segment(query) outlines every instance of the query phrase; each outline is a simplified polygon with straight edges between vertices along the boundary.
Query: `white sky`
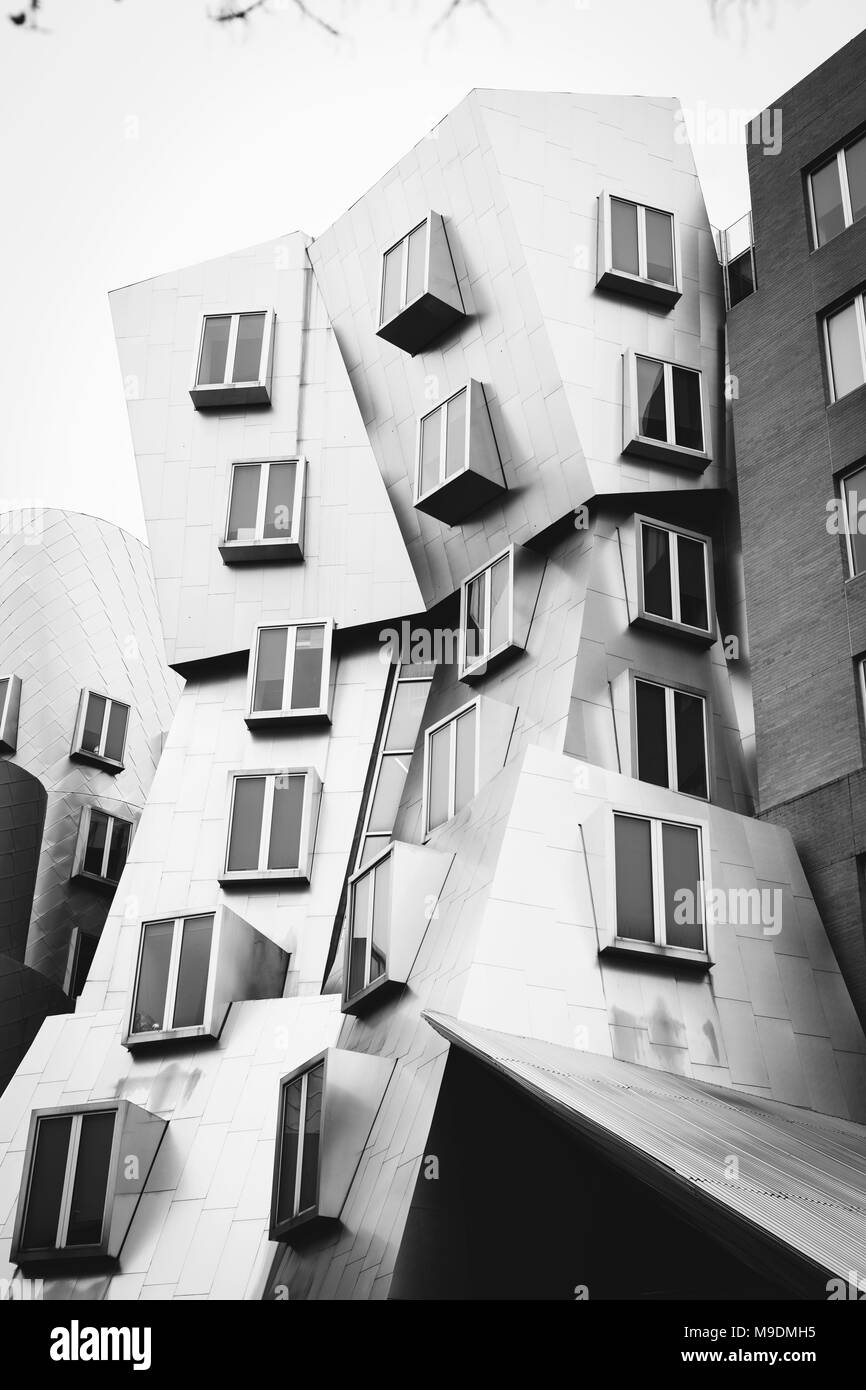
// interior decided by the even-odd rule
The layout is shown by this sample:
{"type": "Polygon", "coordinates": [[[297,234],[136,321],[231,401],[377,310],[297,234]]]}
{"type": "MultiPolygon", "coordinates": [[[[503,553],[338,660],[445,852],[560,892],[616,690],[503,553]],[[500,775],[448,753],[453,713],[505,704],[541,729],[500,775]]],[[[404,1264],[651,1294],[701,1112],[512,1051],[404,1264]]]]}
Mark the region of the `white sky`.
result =
{"type": "MultiPolygon", "coordinates": [[[[219,26],[208,19],[206,0],[43,0],[45,33],[26,32],[2,19],[26,0],[6,0],[0,9],[0,264],[3,268],[0,358],[0,509],[23,503],[90,511],[145,535],[107,299],[107,290],[299,229],[317,235],[475,86],[674,95],[690,110],[724,109],[738,129],[738,112],[757,113],[858,32],[863,22],[862,0],[764,0],[744,31],[735,0],[716,0],[722,19],[713,25],[710,0],[489,0],[502,25],[492,25],[472,2],[447,30],[430,33],[448,0],[307,0],[346,31],[338,42],[297,17],[291,0],[273,0],[246,25],[219,26]]],[[[736,139],[694,149],[712,223],[725,227],[748,206],[744,146],[736,139]]]]}

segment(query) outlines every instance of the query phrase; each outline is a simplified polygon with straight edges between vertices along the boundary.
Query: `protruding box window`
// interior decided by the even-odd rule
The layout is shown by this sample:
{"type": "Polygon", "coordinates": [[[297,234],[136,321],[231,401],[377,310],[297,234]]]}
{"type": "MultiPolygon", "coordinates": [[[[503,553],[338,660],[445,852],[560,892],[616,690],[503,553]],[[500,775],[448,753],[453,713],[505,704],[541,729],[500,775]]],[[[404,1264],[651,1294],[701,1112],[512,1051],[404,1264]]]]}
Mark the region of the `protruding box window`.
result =
{"type": "Polygon", "coordinates": [[[93,691],[84,690],[81,694],[70,756],[77,761],[84,762],[114,773],[123,770],[125,749],[130,710],[128,705],[93,691]]]}
{"type": "Polygon", "coordinates": [[[251,655],[247,723],[251,727],[301,720],[329,722],[332,693],[332,645],[333,621],[324,621],[257,627],[251,655]]]}
{"type": "Polygon", "coordinates": [[[129,820],[104,811],[96,807],[84,806],[82,810],[79,826],[79,830],[71,877],[84,879],[112,890],[117,886],[126,863],[134,824],[129,820]]]}
{"type": "Polygon", "coordinates": [[[634,621],[643,626],[664,627],[707,645],[716,640],[711,541],[707,537],[638,516],[636,520],[638,559],[638,614],[634,621]]]}
{"type": "Polygon", "coordinates": [[[624,357],[624,430],[623,451],[702,471],[710,461],[708,445],[708,411],[701,371],[629,351],[624,357]]]}
{"type": "Polygon", "coordinates": [[[473,380],[419,419],[416,453],[415,504],[418,509],[452,526],[506,491],[501,463],[482,383],[473,380]]]}
{"type": "Polygon", "coordinates": [[[12,1261],[29,1273],[55,1273],[65,1267],[83,1272],[114,1268],[167,1123],[125,1100],[36,1111],[32,1114],[11,1254],[12,1261]]]}
{"type": "Polygon", "coordinates": [[[233,773],[231,779],[229,830],[225,868],[220,880],[221,884],[266,882],[284,880],[309,882],[322,783],[314,769],[308,767],[274,771],[233,773]]]}
{"type": "Polygon", "coordinates": [[[166,917],[142,923],[131,1008],[124,1044],[130,1048],[165,1042],[207,1037],[218,1039],[232,1001],[281,997],[290,956],[222,903],[214,912],[166,917]]]}
{"type": "Polygon", "coordinates": [[[302,560],[303,556],[304,506],[306,464],[302,456],[237,462],[232,465],[225,536],[218,548],[225,564],[302,560]]]}
{"type": "Polygon", "coordinates": [[[531,620],[536,606],[544,564],[542,559],[523,547],[513,545],[466,578],[461,587],[459,678],[470,680],[482,677],[510,653],[525,649],[531,620]]]}
{"type": "Polygon", "coordinates": [[[837,151],[810,174],[808,181],[814,248],[822,246],[866,215],[866,135],[861,134],[857,139],[837,151]]]}
{"type": "Polygon", "coordinates": [[[243,406],[270,403],[273,363],[274,313],[272,309],[204,314],[201,323],[190,395],[197,409],[218,406],[243,406]]]}
{"type": "Polygon", "coordinates": [[[11,754],[16,752],[21,692],[21,678],[14,675],[0,677],[0,753],[11,754]]]}
{"type": "Polygon", "coordinates": [[[424,793],[424,830],[425,836],[460,812],[477,793],[479,782],[478,702],[474,701],[427,730],[425,736],[424,793]]]}
{"type": "Polygon", "coordinates": [[[836,401],[863,386],[866,381],[866,296],[858,294],[852,301],[826,316],[824,322],[825,347],[827,359],[831,399],[836,401]]]}
{"type": "Polygon", "coordinates": [[[706,700],[700,695],[636,677],[634,684],[635,719],[635,768],[638,779],[706,800],[709,794],[706,700]]]}
{"type": "Polygon", "coordinates": [[[606,951],[670,958],[705,969],[708,964],[705,929],[705,858],[703,826],[624,813],[614,813],[615,938],[606,951]]]}
{"type": "Polygon", "coordinates": [[[667,306],[674,305],[681,295],[679,242],[675,216],[671,213],[603,192],[599,200],[598,249],[598,287],[620,291],[667,306]]]}
{"type": "Polygon", "coordinates": [[[428,346],[456,322],[466,316],[443,220],[439,214],[432,211],[383,255],[377,335],[414,356],[428,346]]]}

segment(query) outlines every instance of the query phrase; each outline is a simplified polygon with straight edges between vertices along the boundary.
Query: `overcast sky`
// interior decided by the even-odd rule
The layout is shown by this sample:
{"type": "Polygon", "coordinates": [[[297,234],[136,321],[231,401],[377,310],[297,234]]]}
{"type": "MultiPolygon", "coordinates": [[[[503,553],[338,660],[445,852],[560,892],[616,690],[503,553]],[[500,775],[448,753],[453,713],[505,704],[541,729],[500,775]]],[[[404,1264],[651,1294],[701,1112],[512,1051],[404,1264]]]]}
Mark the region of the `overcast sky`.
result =
{"type": "MultiPolygon", "coordinates": [[[[0,22],[2,332],[0,336],[0,508],[32,502],[93,513],[145,536],[107,300],[107,290],[299,229],[315,235],[327,226],[474,87],[675,95],[700,119],[721,108],[738,131],[740,113],[760,110],[857,33],[863,23],[862,0],[762,0],[742,0],[751,17],[743,28],[738,0],[706,0],[488,0],[500,22],[494,26],[470,0],[446,29],[430,32],[449,0],[318,0],[320,11],[345,32],[335,41],[298,16],[292,0],[274,0],[243,27],[210,22],[206,0],[42,0],[44,34],[0,22]]],[[[748,206],[744,146],[735,138],[723,143],[697,143],[695,152],[712,223],[727,226],[748,206]]],[[[25,0],[6,0],[1,12],[24,8],[25,0]]]]}

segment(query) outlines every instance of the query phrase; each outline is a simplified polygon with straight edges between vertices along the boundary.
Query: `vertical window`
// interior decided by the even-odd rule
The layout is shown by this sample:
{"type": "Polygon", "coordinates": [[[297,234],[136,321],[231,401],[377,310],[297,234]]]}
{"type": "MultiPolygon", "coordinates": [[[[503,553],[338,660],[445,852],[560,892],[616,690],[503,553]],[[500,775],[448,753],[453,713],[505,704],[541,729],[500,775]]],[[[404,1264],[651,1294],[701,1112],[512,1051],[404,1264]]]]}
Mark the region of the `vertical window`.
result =
{"type": "Polygon", "coordinates": [[[709,542],[699,537],[640,521],[640,562],[642,566],[642,608],[647,615],[705,632],[710,631],[710,557],[709,542]]]}
{"type": "Polygon", "coordinates": [[[840,481],[840,488],[848,550],[850,574],[852,577],[866,570],[866,466],[862,466],[843,477],[840,481]]]}
{"type": "Polygon", "coordinates": [[[256,774],[235,774],[233,779],[226,870],[227,875],[267,875],[300,877],[304,873],[309,852],[307,842],[311,837],[311,770],[256,774]]]}
{"type": "Polygon", "coordinates": [[[390,917],[391,870],[392,858],[390,850],[351,884],[349,923],[350,946],[347,998],[351,999],[384,975],[387,967],[386,954],[390,917]]]}
{"type": "Polygon", "coordinates": [[[258,628],[255,651],[251,714],[319,714],[327,712],[330,669],[330,624],[316,623],[258,628]]]}
{"type": "Polygon", "coordinates": [[[848,146],[837,151],[832,158],[811,174],[809,181],[814,246],[820,247],[866,214],[866,136],[862,136],[848,146]]]}
{"type": "Polygon", "coordinates": [[[637,745],[637,776],[641,780],[706,799],[708,791],[705,701],[702,697],[644,680],[635,680],[637,745]]]}
{"type": "Polygon", "coordinates": [[[512,614],[513,592],[512,557],[510,550],[479,573],[463,583],[461,595],[462,614],[461,623],[461,676],[510,645],[512,638],[512,614]]]}
{"type": "Polygon", "coordinates": [[[206,315],[203,320],[196,382],[197,386],[250,383],[259,383],[266,375],[263,360],[266,354],[266,324],[268,317],[266,310],[231,314],[206,315]]]}
{"type": "Polygon", "coordinates": [[[864,306],[864,297],[861,293],[850,303],[827,317],[825,321],[825,339],[832,399],[838,400],[864,384],[866,380],[866,310],[864,306]]]}
{"type": "Polygon", "coordinates": [[[617,938],[695,950],[705,950],[701,832],[699,827],[617,813],[614,817],[616,891],[615,891],[617,938]]]}
{"type": "Polygon", "coordinates": [[[84,848],[80,871],[87,876],[115,885],[119,880],[126,862],[132,829],[131,823],[94,808],[87,808],[85,815],[87,824],[84,848]]]}
{"type": "Polygon", "coordinates": [[[84,932],[80,929],[76,929],[70,977],[70,982],[68,991],[70,999],[77,999],[83,990],[93,961],[98,943],[97,937],[84,932]]]}
{"type": "Polygon", "coordinates": [[[385,254],[383,261],[382,285],[380,309],[380,325],[386,324],[424,293],[426,284],[427,240],[428,223],[426,219],[385,254]]]}
{"type": "Polygon", "coordinates": [[[427,731],[425,760],[426,798],[425,833],[429,832],[458,813],[477,793],[477,702],[427,731]]]}
{"type": "Polygon", "coordinates": [[[122,764],[129,716],[129,706],[93,692],[85,691],[81,701],[75,745],[73,751],[91,758],[115,764],[119,769],[122,764]]]}
{"type": "Polygon", "coordinates": [[[42,1116],[38,1119],[27,1188],[25,1213],[20,1246],[21,1250],[30,1252],[99,1246],[102,1242],[116,1115],[116,1110],[90,1110],[78,1113],[42,1116]]]}
{"type": "Polygon", "coordinates": [[[302,1074],[285,1082],[282,1088],[278,1132],[279,1156],[276,1205],[276,1224],[280,1225],[314,1209],[318,1198],[318,1175],[324,1077],[324,1063],[320,1062],[302,1074]]]}
{"type": "Polygon", "coordinates": [[[641,437],[700,452],[704,451],[704,433],[701,382],[701,375],[699,371],[638,355],[636,359],[638,432],[641,437]]]}
{"type": "Polygon", "coordinates": [[[298,459],[275,460],[233,464],[225,540],[229,543],[289,540],[297,538],[300,500],[297,495],[300,469],[298,459]]]}
{"type": "Polygon", "coordinates": [[[132,1015],[131,1035],[201,1027],[204,1022],[214,920],[213,914],[145,923],[142,930],[132,1015]]]}
{"type": "Polygon", "coordinates": [[[421,725],[434,670],[433,663],[408,663],[401,666],[391,690],[357,863],[359,868],[371,861],[390,842],[406,779],[421,725]]]}
{"type": "Polygon", "coordinates": [[[615,197],[610,198],[611,234],[611,263],[614,270],[672,286],[676,283],[673,216],[669,213],[649,208],[615,197]]]}
{"type": "Polygon", "coordinates": [[[450,477],[468,466],[468,389],[464,387],[420,420],[420,429],[416,497],[420,498],[441,485],[450,477]]]}

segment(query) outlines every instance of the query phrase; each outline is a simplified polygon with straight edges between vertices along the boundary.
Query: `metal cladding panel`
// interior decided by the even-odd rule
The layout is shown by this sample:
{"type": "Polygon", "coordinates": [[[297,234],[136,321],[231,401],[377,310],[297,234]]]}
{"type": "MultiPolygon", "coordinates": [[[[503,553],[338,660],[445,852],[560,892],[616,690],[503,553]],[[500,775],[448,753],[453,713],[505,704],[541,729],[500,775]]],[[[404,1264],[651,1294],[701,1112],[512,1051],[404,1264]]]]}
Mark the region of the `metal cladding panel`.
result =
{"type": "Polygon", "coordinates": [[[862,1262],[866,1230],[866,1126],[824,1117],[684,1077],[653,1071],[626,1062],[475,1027],[429,1011],[423,1016],[444,1038],[495,1069],[591,1139],[613,1141],[639,1175],[657,1165],[675,1185],[684,1178],[698,1205],[708,1202],[722,1206],[733,1219],[758,1228],[828,1272],[847,1278],[862,1262]],[[726,1156],[733,1152],[739,1157],[739,1178],[725,1181],[726,1156]]]}

